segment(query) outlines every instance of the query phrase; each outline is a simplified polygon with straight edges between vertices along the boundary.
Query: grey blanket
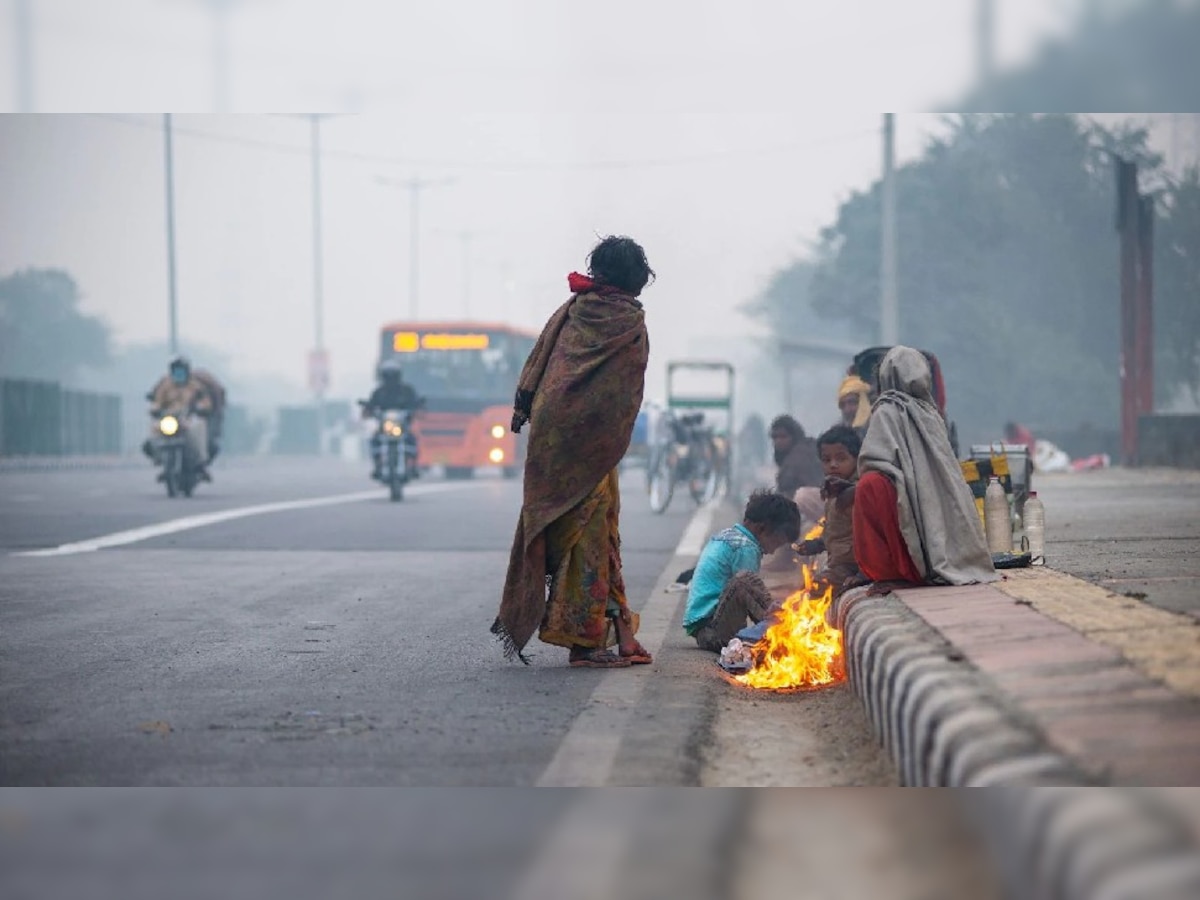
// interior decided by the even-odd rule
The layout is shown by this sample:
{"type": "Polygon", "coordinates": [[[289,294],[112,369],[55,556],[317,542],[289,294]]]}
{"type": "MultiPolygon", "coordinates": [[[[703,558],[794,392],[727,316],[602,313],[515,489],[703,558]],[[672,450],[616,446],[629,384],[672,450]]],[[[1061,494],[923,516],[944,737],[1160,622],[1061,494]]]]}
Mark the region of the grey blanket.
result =
{"type": "Polygon", "coordinates": [[[897,489],[899,526],[913,561],[930,583],[957,585],[997,580],[974,500],[949,443],[945,422],[933,402],[931,369],[921,352],[899,345],[888,352],[878,367],[881,394],[875,403],[859,457],[859,474],[878,470],[892,481],[897,489]]]}

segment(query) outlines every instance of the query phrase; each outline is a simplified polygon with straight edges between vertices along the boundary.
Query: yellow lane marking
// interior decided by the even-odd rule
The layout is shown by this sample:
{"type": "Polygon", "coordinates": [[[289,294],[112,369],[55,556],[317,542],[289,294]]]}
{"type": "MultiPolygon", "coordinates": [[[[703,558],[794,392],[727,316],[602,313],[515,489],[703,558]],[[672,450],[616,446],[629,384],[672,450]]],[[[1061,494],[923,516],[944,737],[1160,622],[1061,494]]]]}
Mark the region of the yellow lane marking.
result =
{"type": "Polygon", "coordinates": [[[1188,696],[1200,697],[1200,622],[1191,616],[1158,609],[1136,599],[1121,595],[1068,574],[1043,568],[1010,570],[1006,580],[992,585],[1010,596],[1029,602],[1037,611],[1078,631],[1093,640],[1116,649],[1141,672],[1188,696]]]}

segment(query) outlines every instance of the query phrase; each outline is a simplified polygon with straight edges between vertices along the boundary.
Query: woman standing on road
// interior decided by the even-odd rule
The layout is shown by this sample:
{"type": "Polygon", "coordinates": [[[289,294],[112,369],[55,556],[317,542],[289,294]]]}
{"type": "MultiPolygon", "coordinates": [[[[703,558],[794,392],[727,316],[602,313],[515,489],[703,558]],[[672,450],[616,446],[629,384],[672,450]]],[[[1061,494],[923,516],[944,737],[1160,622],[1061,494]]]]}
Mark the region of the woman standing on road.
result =
{"type": "Polygon", "coordinates": [[[527,421],[531,428],[525,467],[524,500],[514,539],[501,607],[491,630],[503,643],[505,655],[529,663],[522,651],[536,630],[543,642],[569,648],[571,667],[614,668],[653,661],[635,638],[639,618],[627,608],[620,558],[618,463],[627,450],[643,393],[649,346],[642,305],[636,298],[654,275],[642,247],[628,237],[606,237],[588,254],[589,274],[572,273],[567,280],[573,296],[551,316],[523,368],[515,398],[512,430],[517,433],[527,421]],[[617,654],[606,649],[616,642],[617,654]]]}

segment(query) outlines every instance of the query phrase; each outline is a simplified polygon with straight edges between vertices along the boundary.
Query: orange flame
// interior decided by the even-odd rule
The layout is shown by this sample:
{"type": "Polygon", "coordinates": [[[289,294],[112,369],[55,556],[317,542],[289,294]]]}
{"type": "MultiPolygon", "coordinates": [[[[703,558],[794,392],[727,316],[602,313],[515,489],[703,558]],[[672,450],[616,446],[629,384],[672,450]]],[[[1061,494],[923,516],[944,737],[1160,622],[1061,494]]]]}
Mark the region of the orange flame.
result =
{"type": "MultiPolygon", "coordinates": [[[[805,688],[832,684],[844,679],[842,632],[826,623],[825,615],[832,601],[832,586],[828,586],[817,596],[813,570],[803,565],[804,587],[788,597],[773,615],[774,620],[753,650],[754,667],[744,675],[736,676],[737,681],[752,688],[774,690],[805,688]]],[[[823,533],[824,519],[803,536],[806,541],[818,537],[823,533]]]]}

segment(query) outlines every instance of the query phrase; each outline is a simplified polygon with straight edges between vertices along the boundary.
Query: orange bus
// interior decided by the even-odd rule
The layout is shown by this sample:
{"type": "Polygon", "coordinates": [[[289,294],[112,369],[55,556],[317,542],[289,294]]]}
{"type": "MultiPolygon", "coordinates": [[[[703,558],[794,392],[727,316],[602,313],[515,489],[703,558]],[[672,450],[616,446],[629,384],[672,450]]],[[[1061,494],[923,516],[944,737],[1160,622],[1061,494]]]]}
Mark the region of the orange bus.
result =
{"type": "Polygon", "coordinates": [[[444,466],[447,478],[471,478],[476,468],[498,469],[507,477],[517,477],[524,463],[524,438],[510,432],[513,400],[519,375],[538,335],[502,324],[471,321],[415,322],[392,322],[382,326],[379,363],[392,358],[400,363],[403,377],[427,402],[413,425],[419,444],[418,467],[444,466]]]}

